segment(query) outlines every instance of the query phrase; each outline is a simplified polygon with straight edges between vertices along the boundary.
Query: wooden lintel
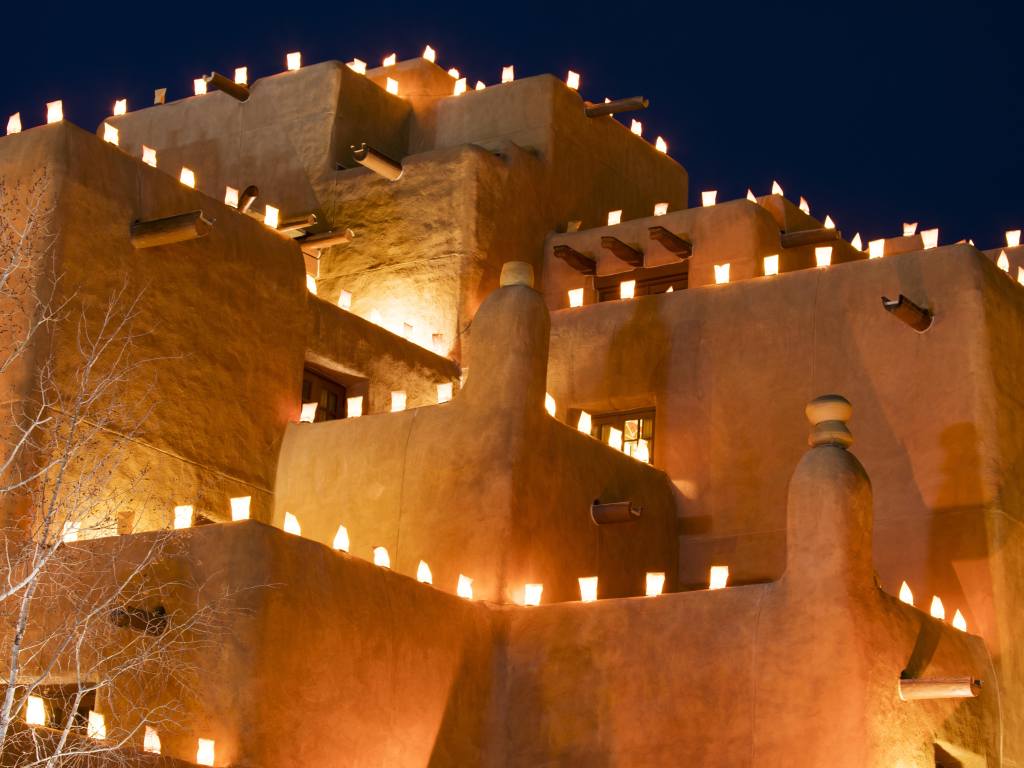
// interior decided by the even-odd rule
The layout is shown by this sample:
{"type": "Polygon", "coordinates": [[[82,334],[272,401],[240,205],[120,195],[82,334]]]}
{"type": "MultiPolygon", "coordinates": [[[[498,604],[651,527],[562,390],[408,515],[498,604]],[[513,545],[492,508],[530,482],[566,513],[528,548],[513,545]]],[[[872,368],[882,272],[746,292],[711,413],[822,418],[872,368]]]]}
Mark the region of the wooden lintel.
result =
{"type": "Polygon", "coordinates": [[[841,234],[838,229],[830,228],[818,228],[820,229],[802,230],[791,232],[786,232],[781,235],[781,243],[783,248],[791,248],[814,245],[836,241],[841,239],[841,234]]]}
{"type": "Polygon", "coordinates": [[[625,243],[619,239],[613,236],[601,236],[601,242],[602,248],[608,250],[617,258],[633,266],[638,267],[643,266],[644,260],[643,252],[625,243]]]}
{"type": "Polygon", "coordinates": [[[671,232],[663,226],[651,226],[648,231],[650,238],[658,243],[664,248],[681,259],[689,258],[692,254],[692,242],[671,232]]]}
{"type": "Polygon", "coordinates": [[[200,209],[190,212],[162,218],[143,221],[135,221],[131,226],[130,238],[133,246],[138,249],[170,244],[199,238],[208,234],[212,228],[214,221],[206,218],[200,209]]]}
{"type": "Polygon", "coordinates": [[[584,275],[596,275],[596,261],[592,258],[575,250],[570,246],[563,244],[553,246],[554,255],[567,263],[570,267],[584,275]]]}

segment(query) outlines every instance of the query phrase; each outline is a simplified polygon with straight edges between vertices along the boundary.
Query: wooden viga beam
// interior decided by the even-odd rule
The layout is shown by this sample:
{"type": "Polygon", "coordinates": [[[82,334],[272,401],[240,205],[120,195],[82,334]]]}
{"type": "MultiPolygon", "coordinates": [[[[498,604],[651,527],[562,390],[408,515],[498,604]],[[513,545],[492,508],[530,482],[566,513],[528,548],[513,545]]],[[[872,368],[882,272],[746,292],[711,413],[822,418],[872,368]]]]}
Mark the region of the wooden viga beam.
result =
{"type": "Polygon", "coordinates": [[[401,177],[403,170],[401,163],[387,156],[366,144],[366,142],[359,145],[351,145],[352,156],[357,163],[392,181],[396,181],[401,177]]]}
{"type": "Polygon", "coordinates": [[[280,221],[277,228],[281,232],[289,232],[308,229],[317,223],[319,217],[314,213],[310,213],[286,218],[280,221]]]}
{"type": "Polygon", "coordinates": [[[944,678],[899,678],[898,687],[900,699],[904,701],[973,698],[978,696],[982,685],[982,681],[969,676],[944,678]]]}
{"type": "Polygon", "coordinates": [[[596,117],[646,109],[649,105],[649,101],[645,98],[641,96],[637,96],[603,103],[585,103],[585,113],[587,117],[596,117]]]}
{"type": "Polygon", "coordinates": [[[786,232],[781,235],[781,243],[783,248],[793,248],[803,246],[813,245],[841,240],[841,234],[838,229],[830,228],[817,228],[819,229],[802,230],[791,232],[786,232]]]}
{"type": "Polygon", "coordinates": [[[575,270],[585,275],[595,275],[597,270],[596,267],[596,261],[592,258],[575,250],[571,246],[563,244],[554,245],[553,252],[556,257],[564,261],[575,270]]]}
{"type": "Polygon", "coordinates": [[[613,236],[601,236],[601,242],[602,248],[608,250],[617,258],[635,267],[642,267],[644,262],[644,257],[643,252],[625,243],[619,239],[613,236]]]}
{"type": "Polygon", "coordinates": [[[631,501],[604,503],[596,500],[592,503],[591,512],[592,518],[595,524],[601,525],[633,522],[639,519],[642,510],[638,507],[634,507],[631,501]]]}
{"type": "Polygon", "coordinates": [[[932,320],[932,315],[928,309],[920,307],[902,294],[899,294],[898,298],[894,300],[883,296],[882,301],[884,308],[916,331],[922,333],[930,327],[932,320]]]}
{"type": "Polygon", "coordinates": [[[337,245],[349,244],[354,238],[354,231],[347,229],[331,230],[326,232],[310,235],[306,235],[295,239],[304,253],[317,257],[321,250],[337,245]]]}
{"type": "Polygon", "coordinates": [[[250,93],[248,86],[244,84],[235,83],[232,79],[215,71],[202,77],[208,86],[225,93],[242,102],[248,101],[250,93]]]}
{"type": "Polygon", "coordinates": [[[692,254],[692,243],[688,240],[673,233],[664,227],[660,226],[651,226],[648,231],[650,238],[660,244],[661,246],[681,259],[689,258],[692,254]]]}
{"type": "Polygon", "coordinates": [[[185,213],[156,219],[135,221],[131,226],[130,239],[134,248],[139,249],[171,244],[204,237],[211,231],[214,221],[206,218],[201,210],[196,210],[185,213]]]}

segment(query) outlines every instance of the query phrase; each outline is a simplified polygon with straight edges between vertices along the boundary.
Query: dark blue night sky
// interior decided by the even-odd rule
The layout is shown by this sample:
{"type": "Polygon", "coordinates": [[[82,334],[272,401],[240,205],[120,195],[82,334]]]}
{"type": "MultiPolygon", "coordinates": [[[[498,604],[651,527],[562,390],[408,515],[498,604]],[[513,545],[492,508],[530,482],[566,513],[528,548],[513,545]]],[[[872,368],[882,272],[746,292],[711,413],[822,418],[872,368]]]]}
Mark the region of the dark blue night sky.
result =
{"type": "Polygon", "coordinates": [[[408,59],[432,43],[443,67],[457,66],[471,81],[497,82],[502,64],[515,63],[517,78],[549,71],[562,77],[571,68],[583,74],[582,95],[592,100],[643,94],[652,104],[642,117],[646,137],[664,134],[674,155],[691,173],[691,204],[698,204],[701,189],[719,189],[719,201],[743,196],[748,186],[765,195],[776,177],[792,200],[806,195],[817,217],[829,212],[847,237],[860,230],[865,239],[899,234],[902,220],[940,227],[943,244],[971,236],[983,248],[1001,244],[1004,229],[1024,227],[1024,106],[1024,3],[943,5],[838,3],[799,5],[778,1],[747,5],[730,2],[511,3],[397,2],[354,4],[292,1],[279,4],[140,2],[136,4],[81,2],[66,10],[47,3],[8,3],[3,12],[1,117],[20,110],[27,128],[43,121],[46,100],[63,98],[67,119],[93,130],[116,98],[127,96],[131,107],[151,103],[153,88],[167,86],[169,100],[190,95],[192,77],[247,64],[252,79],[282,70],[285,52],[301,49],[305,62],[360,57],[375,66],[391,50],[408,59]]]}

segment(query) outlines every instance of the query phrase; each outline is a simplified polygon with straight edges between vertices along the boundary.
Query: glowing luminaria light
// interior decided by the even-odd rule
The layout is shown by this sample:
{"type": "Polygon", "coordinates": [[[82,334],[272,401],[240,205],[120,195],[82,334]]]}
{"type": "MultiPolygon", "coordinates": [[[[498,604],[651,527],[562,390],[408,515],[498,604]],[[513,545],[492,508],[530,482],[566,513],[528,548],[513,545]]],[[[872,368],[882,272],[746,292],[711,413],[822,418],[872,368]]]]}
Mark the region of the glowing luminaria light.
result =
{"type": "Polygon", "coordinates": [[[661,216],[667,214],[669,205],[667,202],[655,204],[654,211],[654,216],[661,216]]]}
{"type": "Polygon", "coordinates": [[[649,463],[650,461],[649,444],[647,440],[639,439],[632,453],[632,458],[645,463],[649,463]]]}
{"type": "Polygon", "coordinates": [[[204,78],[200,77],[193,80],[194,91],[194,95],[203,95],[207,93],[207,84],[204,78]]]}
{"type": "Polygon", "coordinates": [[[62,535],[62,541],[65,543],[72,543],[79,540],[80,525],[80,521],[66,521],[63,526],[62,535]]]}
{"type": "Polygon", "coordinates": [[[510,65],[508,66],[504,66],[502,70],[501,79],[501,83],[508,83],[514,81],[515,76],[514,71],[514,65],[510,65]]]}
{"type": "Polygon", "coordinates": [[[634,298],[636,282],[635,280],[620,281],[620,299],[629,299],[634,298]]]}
{"type": "Polygon", "coordinates": [[[773,180],[772,187],[772,194],[775,195],[784,196],[784,192],[782,187],[777,181],[773,180]]]}
{"type": "Polygon", "coordinates": [[[382,66],[387,67],[394,66],[397,61],[397,53],[391,53],[385,57],[382,61],[382,66]]]}
{"type": "Polygon", "coordinates": [[[367,66],[366,62],[354,57],[354,59],[346,65],[352,70],[358,74],[366,75],[367,66]]]}
{"type": "Polygon", "coordinates": [[[924,249],[931,249],[938,246],[939,236],[939,228],[932,228],[934,229],[924,230],[920,233],[921,235],[924,249]]]}
{"type": "Polygon", "coordinates": [[[556,402],[554,397],[549,393],[545,393],[545,409],[552,417],[556,417],[556,402]]]}
{"type": "Polygon", "coordinates": [[[1006,250],[1002,250],[996,262],[999,269],[1003,270],[1005,272],[1009,272],[1009,268],[1010,266],[1008,257],[1005,251],[1006,250]]]}
{"type": "Polygon", "coordinates": [[[388,550],[382,546],[378,546],[373,549],[373,563],[379,567],[390,568],[391,564],[390,556],[388,550]]]}
{"type": "Polygon", "coordinates": [[[802,195],[799,200],[799,209],[806,214],[810,215],[810,207],[808,202],[802,195]]]}
{"type": "Polygon", "coordinates": [[[42,697],[34,695],[29,695],[25,707],[25,719],[27,724],[31,726],[45,726],[47,723],[47,713],[45,701],[42,697]]]}
{"type": "Polygon", "coordinates": [[[902,226],[903,230],[903,236],[906,237],[912,236],[916,234],[918,225],[918,222],[904,222],[902,226]]]}
{"type": "Polygon", "coordinates": [[[877,239],[869,242],[869,258],[872,259],[882,258],[884,255],[885,239],[877,239]]]}
{"type": "Polygon", "coordinates": [[[713,206],[716,204],[717,196],[717,190],[710,190],[701,192],[702,200],[702,206],[707,207],[713,206]]]}
{"type": "Polygon", "coordinates": [[[645,595],[649,597],[660,596],[663,591],[665,579],[665,572],[647,572],[645,582],[645,595]]]}
{"type": "Polygon", "coordinates": [[[432,573],[426,561],[420,560],[417,569],[416,580],[421,583],[432,584],[432,573]]]}
{"type": "Polygon", "coordinates": [[[861,237],[858,231],[850,241],[851,246],[856,250],[861,251],[863,250],[863,245],[861,237]]]}
{"type": "Polygon", "coordinates": [[[363,410],[364,400],[363,396],[353,396],[346,399],[346,414],[347,418],[356,418],[363,415],[363,410]]]}
{"type": "Polygon", "coordinates": [[[773,255],[765,256],[763,260],[763,271],[765,276],[773,276],[778,274],[779,270],[779,255],[773,255]]]}
{"type": "Polygon", "coordinates": [[[453,67],[448,70],[449,76],[456,80],[460,79],[461,75],[460,71],[457,68],[453,67]]]}
{"type": "Polygon", "coordinates": [[[830,215],[826,215],[826,217],[823,225],[825,229],[835,229],[836,226],[830,215]]]}
{"type": "MultiPolygon", "coordinates": [[[[143,163],[155,168],[157,167],[157,155],[156,150],[145,145],[142,145],[142,159],[143,163]]],[[[236,205],[237,207],[237,200],[236,205]]]]}
{"type": "Polygon", "coordinates": [[[383,327],[383,319],[381,313],[375,308],[370,311],[369,320],[370,322],[383,327]]]}
{"type": "Polygon", "coordinates": [[[471,600],[473,597],[473,579],[460,573],[458,578],[456,595],[462,598],[471,600]]]}
{"type": "Polygon", "coordinates": [[[106,735],[105,718],[103,714],[91,710],[88,712],[87,733],[87,737],[97,740],[102,740],[106,739],[106,735]]]}
{"type": "Polygon", "coordinates": [[[899,600],[904,603],[913,606],[914,604],[914,597],[911,589],[905,580],[903,581],[899,591],[899,600]]]}
{"type": "Polygon", "coordinates": [[[194,512],[193,506],[189,505],[179,505],[174,507],[174,518],[173,525],[174,529],[183,529],[191,527],[193,522],[194,512]]]}
{"type": "Polygon", "coordinates": [[[248,520],[250,516],[251,496],[246,496],[242,497],[234,497],[230,498],[231,517],[233,521],[248,520]]]}
{"type": "Polygon", "coordinates": [[[195,175],[193,171],[187,167],[182,167],[180,174],[179,179],[182,184],[191,188],[195,188],[196,182],[195,175]]]}
{"type": "Polygon", "coordinates": [[[316,413],[318,406],[318,402],[309,402],[301,404],[300,420],[299,418],[300,423],[313,423],[315,420],[316,413]]]}
{"type": "Polygon", "coordinates": [[[747,189],[746,199],[751,202],[756,203],[758,202],[756,197],[750,188],[747,189]]]}
{"type": "Polygon", "coordinates": [[[608,226],[612,226],[617,225],[621,223],[622,214],[622,210],[616,210],[608,212],[607,222],[608,226]]]}
{"type": "Polygon", "coordinates": [[[666,141],[660,136],[656,136],[655,146],[656,150],[662,153],[668,153],[668,146],[666,141]]]}
{"type": "Polygon", "coordinates": [[[930,608],[930,615],[935,618],[940,619],[945,619],[945,611],[944,606],[941,600],[938,596],[933,596],[930,608]]]}
{"type": "Polygon", "coordinates": [[[579,73],[569,70],[567,75],[566,82],[569,88],[574,90],[578,90],[580,86],[580,77],[579,73]]]}
{"type": "Polygon", "coordinates": [[[224,201],[226,205],[236,208],[238,208],[239,202],[239,190],[230,186],[226,186],[225,196],[224,201]]]}
{"type": "Polygon", "coordinates": [[[115,116],[125,115],[127,111],[127,99],[119,99],[114,102],[112,114],[115,116]]]}
{"type": "Polygon", "coordinates": [[[831,246],[821,246],[815,248],[816,267],[828,267],[831,263],[833,247],[831,246]]]}
{"type": "Polygon", "coordinates": [[[1019,266],[1017,274],[1017,280],[1019,284],[1024,285],[1024,267],[1019,266]]]}
{"type": "Polygon", "coordinates": [[[614,427],[610,427],[608,437],[608,445],[615,450],[622,451],[623,445],[623,435],[622,431],[614,427]]]}
{"type": "Polygon", "coordinates": [[[265,209],[264,224],[271,228],[277,229],[279,222],[279,210],[275,207],[268,204],[265,209]]]}
{"type": "Polygon", "coordinates": [[[316,296],[318,292],[318,288],[316,278],[310,274],[306,274],[306,287],[308,292],[313,295],[316,296]]]}
{"type": "Polygon", "coordinates": [[[215,759],[215,740],[209,739],[199,738],[197,747],[196,760],[196,764],[207,766],[213,766],[215,759]]]}
{"type": "Polygon", "coordinates": [[[570,289],[568,292],[569,307],[574,308],[583,306],[584,298],[584,288],[578,288],[576,289],[570,289]]]}
{"type": "Polygon", "coordinates": [[[8,120],[6,131],[6,135],[13,135],[21,132],[22,128],[20,112],[11,115],[8,120]]]}
{"type": "Polygon", "coordinates": [[[350,541],[347,529],[344,525],[339,525],[338,529],[333,540],[332,545],[333,549],[344,552],[349,552],[350,546],[350,541]]]}
{"type": "Polygon", "coordinates": [[[475,85],[475,90],[480,91],[485,89],[486,87],[485,83],[483,83],[483,81],[478,80],[475,85]]]}
{"type": "Polygon", "coordinates": [[[582,577],[578,578],[581,600],[583,602],[592,602],[598,600],[598,576],[591,577],[582,577]]]}
{"type": "Polygon", "coordinates": [[[730,278],[730,263],[726,263],[724,264],[715,264],[714,266],[715,284],[724,284],[729,282],[730,278]]]}
{"type": "Polygon", "coordinates": [[[289,512],[285,512],[284,516],[283,527],[284,532],[295,535],[301,535],[301,526],[299,521],[295,515],[289,512]]]}
{"type": "Polygon", "coordinates": [[[160,738],[155,728],[150,725],[145,726],[143,748],[145,752],[153,754],[161,754],[162,747],[160,738]]]}
{"type": "Polygon", "coordinates": [[[119,132],[117,128],[104,121],[103,128],[103,141],[110,143],[116,146],[119,145],[119,132]]]}
{"type": "Polygon", "coordinates": [[[286,55],[286,67],[288,71],[298,71],[301,67],[301,52],[291,52],[286,55]]]}
{"type": "Polygon", "coordinates": [[[711,566],[709,573],[709,590],[723,589],[727,586],[729,575],[729,566],[711,566]]]}
{"type": "Polygon", "coordinates": [[[437,384],[437,403],[440,404],[446,403],[451,401],[453,397],[453,384],[450,382],[446,382],[437,384]]]}
{"type": "Polygon", "coordinates": [[[524,588],[524,605],[529,606],[538,606],[541,601],[543,590],[543,584],[535,583],[526,584],[524,588]]]}
{"type": "Polygon", "coordinates": [[[967,624],[966,620],[959,609],[957,609],[951,622],[953,627],[963,632],[967,632],[967,624]]]}
{"type": "Polygon", "coordinates": [[[345,290],[341,290],[337,302],[338,307],[347,310],[351,310],[352,296],[351,292],[345,290]]]}
{"type": "Polygon", "coordinates": [[[642,136],[642,131],[643,129],[641,121],[634,119],[631,120],[630,130],[633,134],[638,136],[642,136]]]}
{"type": "Polygon", "coordinates": [[[391,391],[391,404],[390,408],[391,412],[400,412],[406,410],[407,400],[407,396],[404,390],[391,391]]]}
{"type": "Polygon", "coordinates": [[[592,417],[587,411],[581,410],[578,421],[577,428],[579,432],[589,435],[591,434],[592,426],[592,417]]]}
{"type": "Polygon", "coordinates": [[[386,91],[393,95],[398,95],[399,91],[399,86],[398,81],[390,77],[386,78],[386,91]]]}
{"type": "Polygon", "coordinates": [[[432,63],[436,61],[436,51],[428,44],[423,51],[422,58],[432,63]]]}
{"type": "Polygon", "coordinates": [[[63,108],[61,100],[46,103],[47,113],[47,123],[50,124],[62,121],[63,119],[63,108]]]}
{"type": "Polygon", "coordinates": [[[1011,248],[1020,246],[1021,236],[1021,229],[1011,230],[1005,232],[1006,246],[1011,248]]]}
{"type": "Polygon", "coordinates": [[[453,95],[458,96],[464,94],[467,90],[467,81],[465,77],[457,79],[455,83],[453,89],[453,95]]]}

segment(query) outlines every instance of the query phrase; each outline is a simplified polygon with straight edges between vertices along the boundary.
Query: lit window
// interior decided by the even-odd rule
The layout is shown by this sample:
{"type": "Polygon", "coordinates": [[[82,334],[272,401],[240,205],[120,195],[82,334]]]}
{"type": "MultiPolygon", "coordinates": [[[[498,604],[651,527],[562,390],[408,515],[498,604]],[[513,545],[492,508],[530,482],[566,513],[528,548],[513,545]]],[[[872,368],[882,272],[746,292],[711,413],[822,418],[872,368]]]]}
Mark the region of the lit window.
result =
{"type": "Polygon", "coordinates": [[[578,429],[607,444],[612,442],[621,443],[619,450],[636,459],[648,463],[653,452],[655,414],[654,410],[641,410],[635,411],[591,414],[581,410],[578,422],[578,429]]]}

